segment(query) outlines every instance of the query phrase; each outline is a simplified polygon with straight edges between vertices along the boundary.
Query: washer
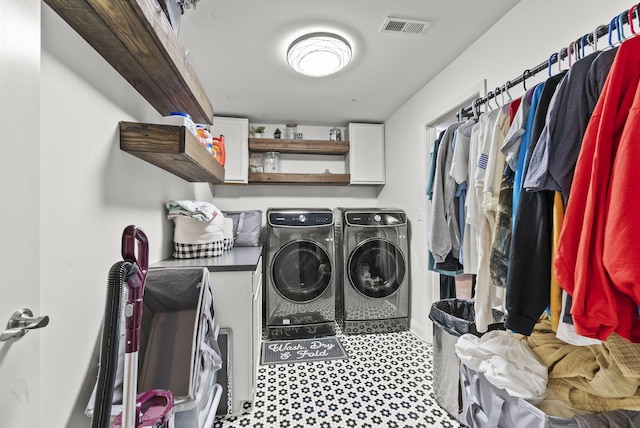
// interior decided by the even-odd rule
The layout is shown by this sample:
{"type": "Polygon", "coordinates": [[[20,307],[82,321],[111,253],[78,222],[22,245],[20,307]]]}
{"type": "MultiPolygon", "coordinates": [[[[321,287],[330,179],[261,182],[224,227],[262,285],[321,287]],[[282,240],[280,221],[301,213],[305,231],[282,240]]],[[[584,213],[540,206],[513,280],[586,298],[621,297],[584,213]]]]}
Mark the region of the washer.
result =
{"type": "Polygon", "coordinates": [[[409,318],[408,241],[407,236],[408,230],[406,213],[400,209],[384,208],[361,209],[355,208],[339,208],[336,230],[340,274],[337,304],[338,320],[344,333],[351,334],[403,331],[408,329],[409,318]]]}
{"type": "Polygon", "coordinates": [[[334,213],[328,208],[308,209],[284,209],[268,208],[267,213],[267,263],[266,323],[268,339],[299,338],[317,337],[335,334],[335,268],[334,213]]]}

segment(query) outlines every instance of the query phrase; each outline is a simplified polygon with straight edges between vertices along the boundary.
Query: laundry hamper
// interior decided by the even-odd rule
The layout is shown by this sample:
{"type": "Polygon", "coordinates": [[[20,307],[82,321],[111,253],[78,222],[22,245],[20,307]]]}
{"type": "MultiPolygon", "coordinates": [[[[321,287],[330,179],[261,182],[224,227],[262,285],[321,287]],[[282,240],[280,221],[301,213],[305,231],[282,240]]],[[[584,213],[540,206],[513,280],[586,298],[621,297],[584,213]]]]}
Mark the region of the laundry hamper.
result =
{"type": "Polygon", "coordinates": [[[225,250],[224,219],[222,215],[218,215],[211,220],[200,220],[186,216],[177,216],[173,217],[174,225],[174,240],[173,257],[179,259],[189,259],[221,256],[225,250]]]}
{"type": "MultiPolygon", "coordinates": [[[[467,333],[481,336],[475,325],[475,317],[474,302],[455,298],[439,300],[433,303],[428,317],[433,321],[433,365],[434,369],[433,384],[435,399],[447,412],[455,418],[459,417],[462,406],[459,385],[459,360],[455,352],[455,345],[459,337],[467,333]]],[[[489,330],[504,329],[503,321],[504,313],[494,309],[492,315],[495,322],[489,326],[489,330]]]]}
{"type": "MultiPolygon", "coordinates": [[[[142,391],[154,389],[170,390],[174,395],[175,428],[202,428],[212,426],[223,389],[217,382],[217,372],[222,366],[222,360],[217,341],[218,328],[215,323],[215,315],[208,270],[204,268],[153,268],[148,271],[143,301],[143,311],[140,335],[138,382],[137,390],[142,391]]],[[[124,353],[124,342],[120,340],[118,371],[116,376],[113,405],[111,412],[112,418],[122,411],[121,399],[124,353]]],[[[85,412],[90,417],[94,409],[95,389],[85,412]]]]}
{"type": "Polygon", "coordinates": [[[143,303],[142,336],[140,352],[139,390],[167,389],[173,392],[176,423],[177,428],[195,428],[204,427],[206,420],[216,413],[217,406],[222,393],[222,388],[216,384],[216,373],[222,366],[222,360],[217,341],[217,329],[208,270],[204,268],[158,268],[149,270],[143,303]]]}

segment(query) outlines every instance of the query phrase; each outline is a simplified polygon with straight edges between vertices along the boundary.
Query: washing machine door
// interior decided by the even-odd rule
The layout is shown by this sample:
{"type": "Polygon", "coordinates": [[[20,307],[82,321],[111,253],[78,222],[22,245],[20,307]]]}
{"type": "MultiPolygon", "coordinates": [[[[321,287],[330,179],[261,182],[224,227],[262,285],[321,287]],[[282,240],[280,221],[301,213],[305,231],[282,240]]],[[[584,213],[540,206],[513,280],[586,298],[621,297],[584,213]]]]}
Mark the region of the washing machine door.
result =
{"type": "Polygon", "coordinates": [[[397,292],[403,282],[405,274],[405,261],[404,256],[397,246],[387,240],[376,238],[371,238],[360,243],[350,254],[348,264],[348,275],[350,283],[358,292],[367,297],[374,298],[384,298],[392,295],[397,292]]]}
{"type": "Polygon", "coordinates": [[[332,271],[330,257],[326,250],[316,242],[305,240],[290,241],[280,248],[274,257],[272,265],[272,276],[275,289],[283,298],[296,302],[308,302],[316,299],[321,296],[330,285],[332,271]]]}

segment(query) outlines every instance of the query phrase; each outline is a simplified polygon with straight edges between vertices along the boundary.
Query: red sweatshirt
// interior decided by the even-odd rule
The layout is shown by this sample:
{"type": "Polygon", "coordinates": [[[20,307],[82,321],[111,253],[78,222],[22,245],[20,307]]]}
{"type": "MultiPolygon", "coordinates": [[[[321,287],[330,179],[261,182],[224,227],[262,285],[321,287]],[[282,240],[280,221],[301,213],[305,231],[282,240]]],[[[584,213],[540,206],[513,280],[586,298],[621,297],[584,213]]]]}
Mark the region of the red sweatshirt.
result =
{"type": "MultiPolygon", "coordinates": [[[[636,207],[634,217],[640,219],[640,202],[636,200],[632,208],[627,203],[627,191],[632,188],[639,175],[633,175],[629,170],[613,171],[618,148],[633,144],[630,137],[639,133],[636,129],[640,124],[628,118],[631,108],[640,108],[640,93],[638,89],[640,77],[640,36],[624,42],[619,49],[598,102],[587,127],[578,159],[554,263],[559,284],[574,298],[571,310],[576,331],[580,335],[605,340],[613,331],[634,342],[640,342],[640,319],[638,315],[638,302],[623,290],[633,289],[630,285],[619,286],[615,284],[611,274],[613,270],[622,269],[612,273],[616,277],[622,276],[624,281],[628,281],[629,269],[638,269],[640,262],[640,245],[632,246],[634,242],[640,244],[640,236],[623,236],[627,224],[632,221],[627,211],[636,207]],[[629,245],[617,248],[619,240],[629,240],[629,245]],[[609,269],[605,268],[605,247],[607,252],[607,261],[609,269]],[[613,173],[617,181],[610,187],[613,173]],[[608,219],[609,212],[617,219],[608,219]]],[[[639,166],[640,156],[625,160],[639,166]]],[[[640,277],[636,274],[634,278],[637,282],[640,277]]],[[[628,225],[637,228],[637,223],[628,225]]]]}

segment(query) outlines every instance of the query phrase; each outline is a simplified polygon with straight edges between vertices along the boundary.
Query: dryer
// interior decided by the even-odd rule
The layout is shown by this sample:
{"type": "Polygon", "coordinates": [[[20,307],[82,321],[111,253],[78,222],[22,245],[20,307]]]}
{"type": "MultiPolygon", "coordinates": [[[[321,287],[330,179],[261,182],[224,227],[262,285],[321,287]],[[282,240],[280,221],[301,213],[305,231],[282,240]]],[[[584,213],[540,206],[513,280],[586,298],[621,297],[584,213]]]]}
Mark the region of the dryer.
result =
{"type": "Polygon", "coordinates": [[[337,302],[338,320],[344,333],[349,334],[391,332],[408,330],[409,321],[409,301],[410,295],[408,273],[408,230],[406,213],[400,209],[388,208],[338,208],[339,219],[336,229],[340,275],[339,282],[339,296],[337,302]]]}
{"type": "Polygon", "coordinates": [[[332,211],[326,208],[310,209],[285,209],[269,208],[267,212],[267,241],[266,258],[267,262],[266,283],[265,321],[268,339],[297,338],[317,337],[335,334],[335,267],[334,216],[332,211]]]}

